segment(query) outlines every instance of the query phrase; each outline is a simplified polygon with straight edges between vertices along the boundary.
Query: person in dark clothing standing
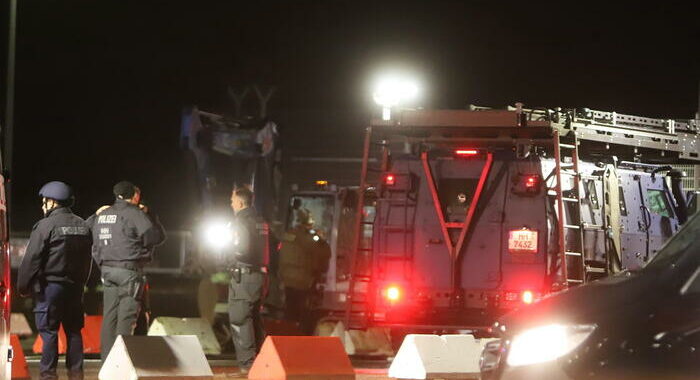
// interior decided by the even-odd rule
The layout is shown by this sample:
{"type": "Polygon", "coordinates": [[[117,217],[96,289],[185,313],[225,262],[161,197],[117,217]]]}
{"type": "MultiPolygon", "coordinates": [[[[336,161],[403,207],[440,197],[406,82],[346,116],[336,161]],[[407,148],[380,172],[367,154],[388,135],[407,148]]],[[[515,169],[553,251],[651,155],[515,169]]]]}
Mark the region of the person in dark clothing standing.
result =
{"type": "Polygon", "coordinates": [[[314,318],[310,312],[317,287],[322,281],[328,268],[331,251],[328,244],[313,227],[314,221],[310,211],[304,208],[297,210],[298,225],[285,234],[279,255],[279,275],[285,287],[286,318],[299,323],[302,332],[306,334],[312,334],[314,329],[314,318]]]}
{"type": "Polygon", "coordinates": [[[67,340],[66,366],[70,380],[83,380],[83,345],[81,331],[84,323],[83,308],[83,287],[89,275],[91,264],[90,246],[92,242],[89,228],[84,220],[72,213],[70,208],[74,199],[70,187],[63,182],[53,181],[43,186],[39,192],[42,199],[42,210],[45,217],[34,225],[17,277],[17,288],[20,295],[25,296],[32,294],[35,300],[35,323],[43,342],[42,355],[40,362],[40,380],[57,380],[58,348],[58,336],[59,326],[63,325],[67,340]]]}
{"type": "Polygon", "coordinates": [[[264,332],[260,312],[265,274],[263,259],[263,241],[257,229],[257,213],[252,206],[253,194],[249,189],[243,187],[234,190],[231,199],[231,206],[235,214],[233,225],[234,237],[234,244],[231,254],[226,257],[226,263],[231,273],[232,277],[229,289],[229,319],[232,330],[232,336],[237,358],[241,372],[247,373],[252,364],[264,338],[264,332]]]}
{"type": "Polygon", "coordinates": [[[104,293],[103,323],[101,333],[101,351],[102,361],[106,359],[118,335],[133,335],[146,283],[143,266],[151,261],[153,248],[165,241],[165,233],[157,218],[146,214],[140,206],[141,192],[132,182],[122,181],[114,186],[113,190],[116,200],[112,206],[104,207],[88,219],[93,235],[93,255],[101,270],[104,293]]]}

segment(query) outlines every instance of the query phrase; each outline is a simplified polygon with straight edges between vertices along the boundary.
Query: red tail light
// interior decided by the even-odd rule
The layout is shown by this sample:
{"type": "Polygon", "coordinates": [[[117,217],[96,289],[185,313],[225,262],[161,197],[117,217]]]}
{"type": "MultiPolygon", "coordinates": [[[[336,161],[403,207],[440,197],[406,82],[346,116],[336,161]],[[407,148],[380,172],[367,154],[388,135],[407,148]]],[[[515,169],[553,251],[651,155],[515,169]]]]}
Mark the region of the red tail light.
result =
{"type": "Polygon", "coordinates": [[[539,180],[539,176],[534,175],[530,175],[525,177],[525,187],[529,189],[535,188],[538,184],[539,180]]]}
{"type": "Polygon", "coordinates": [[[398,286],[394,285],[390,286],[385,289],[385,297],[391,302],[396,302],[400,300],[401,296],[401,290],[398,286]]]}
{"type": "Polygon", "coordinates": [[[454,151],[454,153],[455,155],[465,157],[478,155],[479,153],[480,152],[476,149],[470,149],[464,148],[466,149],[458,149],[454,151]]]}
{"type": "Polygon", "coordinates": [[[390,186],[394,186],[396,182],[396,178],[395,175],[391,174],[387,174],[384,179],[384,181],[385,185],[390,186]]]}
{"type": "Polygon", "coordinates": [[[541,175],[537,174],[525,173],[521,173],[514,179],[514,183],[513,192],[519,195],[526,196],[533,196],[539,194],[541,190],[543,183],[541,175]]]}
{"type": "Polygon", "coordinates": [[[527,290],[527,291],[522,292],[522,294],[521,298],[524,304],[530,304],[534,302],[534,295],[532,291],[527,290]]]}

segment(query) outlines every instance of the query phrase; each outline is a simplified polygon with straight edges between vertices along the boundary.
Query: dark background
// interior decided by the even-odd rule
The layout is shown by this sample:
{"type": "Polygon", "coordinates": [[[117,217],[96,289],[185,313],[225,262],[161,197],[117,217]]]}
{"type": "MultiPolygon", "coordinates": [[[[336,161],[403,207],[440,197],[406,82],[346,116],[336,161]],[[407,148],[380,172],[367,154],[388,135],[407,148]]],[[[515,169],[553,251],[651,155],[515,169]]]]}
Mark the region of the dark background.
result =
{"type": "MultiPolygon", "coordinates": [[[[499,107],[519,100],[530,106],[586,107],[663,118],[691,118],[698,107],[698,83],[700,79],[699,7],[682,2],[595,2],[341,1],[120,1],[20,0],[18,15],[16,94],[12,221],[15,230],[27,230],[40,215],[37,191],[44,182],[61,179],[73,185],[79,199],[74,210],[86,217],[100,205],[111,201],[111,187],[117,180],[130,179],[140,185],[168,228],[186,228],[196,208],[186,156],[179,148],[179,119],[182,106],[195,103],[207,110],[221,112],[232,107],[226,96],[226,86],[253,83],[277,85],[278,91],[268,107],[282,130],[285,151],[302,155],[360,156],[361,121],[377,110],[371,103],[369,79],[379,69],[396,65],[418,73],[425,93],[420,104],[427,107],[462,107],[470,103],[499,107]]],[[[4,75],[8,0],[0,0],[2,69],[4,75]]],[[[4,98],[5,75],[0,78],[4,98]]]]}

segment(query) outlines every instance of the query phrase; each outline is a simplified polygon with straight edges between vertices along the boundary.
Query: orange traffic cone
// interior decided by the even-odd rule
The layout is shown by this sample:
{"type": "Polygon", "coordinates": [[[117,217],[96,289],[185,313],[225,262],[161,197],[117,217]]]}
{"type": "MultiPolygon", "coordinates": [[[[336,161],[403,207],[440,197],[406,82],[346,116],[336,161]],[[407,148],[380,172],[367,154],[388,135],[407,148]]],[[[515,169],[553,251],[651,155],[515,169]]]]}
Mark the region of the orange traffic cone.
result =
{"type": "Polygon", "coordinates": [[[26,359],[21,346],[18,335],[12,333],[10,340],[14,355],[13,358],[11,372],[11,379],[29,379],[31,378],[29,373],[27,364],[26,359]]]}
{"type": "MultiPolygon", "coordinates": [[[[100,331],[103,317],[100,315],[95,315],[93,316],[85,316],[84,326],[81,332],[83,340],[83,353],[100,353],[100,331]]],[[[63,327],[61,326],[59,330],[58,341],[58,346],[59,354],[65,354],[67,349],[66,339],[63,327]]],[[[40,335],[38,335],[33,345],[33,352],[37,354],[42,353],[43,341],[40,335]]]]}

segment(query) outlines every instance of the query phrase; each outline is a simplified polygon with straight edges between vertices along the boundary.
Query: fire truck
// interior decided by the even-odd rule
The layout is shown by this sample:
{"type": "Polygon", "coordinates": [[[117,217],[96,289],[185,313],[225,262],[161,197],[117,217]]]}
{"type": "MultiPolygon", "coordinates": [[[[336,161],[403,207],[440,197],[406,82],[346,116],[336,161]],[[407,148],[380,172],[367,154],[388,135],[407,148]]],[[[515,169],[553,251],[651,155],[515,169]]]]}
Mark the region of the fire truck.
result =
{"type": "Polygon", "coordinates": [[[345,291],[337,294],[336,302],[343,304],[346,327],[386,326],[411,330],[475,330],[486,328],[501,314],[550,294],[626,270],[633,271],[645,265],[688,217],[688,208],[681,182],[683,173],[673,167],[677,164],[696,164],[699,159],[698,120],[677,121],[657,119],[584,109],[526,109],[521,104],[501,110],[473,106],[465,110],[401,110],[390,120],[373,120],[366,131],[359,187],[351,253],[336,277],[346,279],[345,291]]]}

